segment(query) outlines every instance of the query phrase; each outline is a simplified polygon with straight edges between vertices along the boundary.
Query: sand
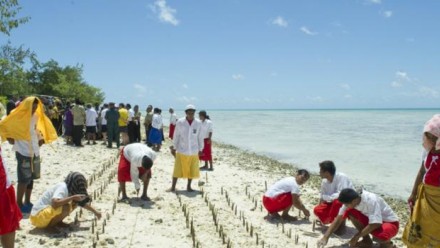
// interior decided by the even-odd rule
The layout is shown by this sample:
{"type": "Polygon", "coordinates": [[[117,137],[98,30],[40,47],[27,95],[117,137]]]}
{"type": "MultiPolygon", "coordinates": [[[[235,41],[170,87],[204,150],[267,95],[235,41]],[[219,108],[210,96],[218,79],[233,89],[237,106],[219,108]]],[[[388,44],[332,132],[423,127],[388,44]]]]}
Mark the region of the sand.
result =
{"type": "MultiPolygon", "coordinates": [[[[202,172],[199,180],[194,180],[192,187],[198,191],[190,193],[186,192],[186,179],[179,179],[176,193],[164,192],[170,187],[174,160],[169,151],[170,141],[166,141],[153,167],[153,175],[148,192],[151,202],[142,201],[137,197],[132,183],[127,183],[127,192],[131,198],[130,203],[116,203],[118,187],[116,172],[118,161],[118,148],[109,149],[99,141],[97,145],[85,145],[84,149],[65,145],[61,138],[51,145],[44,145],[41,150],[42,162],[42,178],[36,181],[31,202],[36,202],[39,196],[49,187],[63,180],[70,171],[79,171],[89,179],[94,178],[88,190],[91,195],[97,195],[92,205],[104,214],[102,220],[95,220],[93,214],[85,210],[76,209],[65,221],[71,223],[71,227],[51,232],[34,228],[30,223],[27,215],[21,222],[21,228],[16,235],[16,247],[211,247],[314,247],[326,228],[313,225],[314,217],[305,220],[302,214],[299,221],[293,223],[271,222],[265,220],[266,213],[262,206],[261,199],[266,187],[283,177],[294,174],[293,165],[283,164],[269,158],[244,151],[232,146],[217,143],[213,145],[214,171],[202,172]]],[[[315,174],[302,188],[302,200],[310,212],[319,199],[318,187],[320,180],[315,174]]],[[[16,180],[16,165],[15,156],[9,144],[3,143],[2,150],[12,179],[16,180]]],[[[333,236],[326,247],[345,247],[355,230],[350,224],[347,233],[341,237],[333,236]]],[[[403,200],[393,200],[391,204],[401,218],[401,230],[406,222],[407,214],[403,200]]],[[[398,247],[402,247],[401,232],[394,240],[398,247]]],[[[291,214],[297,216],[300,211],[294,210],[291,214]]]]}

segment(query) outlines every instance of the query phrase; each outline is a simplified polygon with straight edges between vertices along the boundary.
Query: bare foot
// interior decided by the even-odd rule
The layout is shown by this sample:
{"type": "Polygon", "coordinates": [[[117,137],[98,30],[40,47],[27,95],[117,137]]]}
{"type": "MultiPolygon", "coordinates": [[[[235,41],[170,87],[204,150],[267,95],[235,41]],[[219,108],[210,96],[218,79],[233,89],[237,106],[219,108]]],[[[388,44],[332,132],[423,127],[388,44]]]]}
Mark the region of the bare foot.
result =
{"type": "Polygon", "coordinates": [[[298,219],[298,218],[293,216],[287,215],[282,215],[281,218],[286,221],[291,222],[297,221],[298,219]]]}
{"type": "Polygon", "coordinates": [[[177,191],[173,188],[169,188],[171,189],[167,189],[166,192],[173,192],[177,191]]]}
{"type": "Polygon", "coordinates": [[[373,247],[373,243],[371,239],[370,238],[366,239],[365,238],[361,241],[357,242],[357,243],[355,247],[364,248],[371,248],[373,247]]]}
{"type": "Polygon", "coordinates": [[[70,226],[70,224],[64,223],[65,222],[60,222],[56,224],[56,227],[65,228],[71,227],[70,226]]]}
{"type": "Polygon", "coordinates": [[[277,213],[269,213],[266,217],[265,215],[264,219],[269,220],[281,219],[280,218],[282,217],[278,214],[280,213],[275,212],[277,213]]]}
{"type": "Polygon", "coordinates": [[[117,201],[120,202],[128,202],[129,200],[130,199],[126,196],[123,196],[122,198],[117,201]]]}
{"type": "Polygon", "coordinates": [[[398,248],[393,244],[394,243],[390,241],[385,243],[380,243],[380,246],[378,247],[383,248],[398,248]]]}
{"type": "Polygon", "coordinates": [[[144,195],[140,197],[141,200],[146,201],[150,201],[151,200],[148,196],[144,195]]]}
{"type": "Polygon", "coordinates": [[[191,188],[187,188],[187,191],[189,192],[193,192],[195,191],[191,188]]]}

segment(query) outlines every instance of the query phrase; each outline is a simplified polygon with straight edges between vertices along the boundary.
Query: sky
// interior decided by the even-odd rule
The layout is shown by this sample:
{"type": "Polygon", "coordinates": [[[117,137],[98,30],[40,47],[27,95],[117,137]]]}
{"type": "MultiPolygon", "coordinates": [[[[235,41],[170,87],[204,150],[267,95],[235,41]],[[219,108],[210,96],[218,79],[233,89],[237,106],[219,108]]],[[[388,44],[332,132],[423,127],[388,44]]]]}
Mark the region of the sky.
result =
{"type": "Polygon", "coordinates": [[[15,45],[23,45],[35,51],[40,61],[56,60],[63,66],[81,64],[84,71],[83,75],[86,82],[103,90],[108,101],[138,104],[143,108],[150,104],[166,109],[171,106],[182,110],[189,102],[199,109],[272,109],[371,108],[438,108],[440,100],[440,0],[242,0],[129,0],[20,0],[21,16],[30,16],[31,20],[13,31],[8,39],[15,45]]]}

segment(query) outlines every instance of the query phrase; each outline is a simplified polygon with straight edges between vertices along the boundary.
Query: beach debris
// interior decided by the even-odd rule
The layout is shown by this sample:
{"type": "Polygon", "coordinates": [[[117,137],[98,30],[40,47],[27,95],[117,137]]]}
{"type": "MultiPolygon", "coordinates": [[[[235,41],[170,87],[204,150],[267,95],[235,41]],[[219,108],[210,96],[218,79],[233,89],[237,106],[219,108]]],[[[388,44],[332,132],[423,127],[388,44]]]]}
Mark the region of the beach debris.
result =
{"type": "Polygon", "coordinates": [[[255,234],[256,238],[256,245],[259,245],[259,238],[258,233],[255,234]]]}
{"type": "Polygon", "coordinates": [[[267,181],[265,181],[265,191],[267,191],[267,181]]]}
{"type": "Polygon", "coordinates": [[[93,235],[94,233],[94,223],[92,221],[91,232],[93,235]]]}
{"type": "Polygon", "coordinates": [[[314,219],[312,226],[312,231],[315,232],[316,219],[315,221],[314,219]]]}

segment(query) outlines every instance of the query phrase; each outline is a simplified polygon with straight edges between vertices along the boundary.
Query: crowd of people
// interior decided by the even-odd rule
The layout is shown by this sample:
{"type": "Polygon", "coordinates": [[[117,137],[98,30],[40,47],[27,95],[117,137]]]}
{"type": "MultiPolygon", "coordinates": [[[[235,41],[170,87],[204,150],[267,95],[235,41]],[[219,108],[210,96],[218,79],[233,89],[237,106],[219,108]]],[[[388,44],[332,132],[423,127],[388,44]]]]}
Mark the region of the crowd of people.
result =
{"type": "MultiPolygon", "coordinates": [[[[118,181],[120,186],[121,202],[128,200],[126,182],[133,182],[138,196],[142,181],[143,187],[140,200],[149,201],[148,188],[152,174],[152,168],[161,148],[164,137],[161,109],[149,105],[144,120],[138,106],[120,103],[117,108],[113,101],[100,106],[84,105],[79,99],[73,104],[56,103],[45,107],[38,97],[31,96],[22,99],[0,120],[0,134],[2,142],[7,141],[13,146],[17,161],[17,192],[12,184],[4,160],[0,158],[0,233],[2,246],[7,248],[14,247],[15,233],[24,214],[29,214],[30,223],[38,228],[47,228],[67,225],[62,221],[77,207],[82,207],[92,212],[97,218],[101,218],[101,213],[92,206],[87,190],[87,180],[81,172],[70,172],[63,181],[47,189],[33,205],[31,201],[33,181],[40,179],[40,146],[56,141],[59,136],[64,136],[67,144],[82,148],[84,139],[87,145],[94,145],[99,140],[110,149],[115,142],[120,151],[120,158],[118,166],[118,181]],[[140,127],[143,123],[145,127],[145,141],[141,138],[140,127]]],[[[380,247],[395,247],[392,240],[398,233],[400,224],[397,216],[384,199],[378,195],[361,188],[355,188],[347,175],[337,172],[334,162],[327,160],[319,163],[319,175],[322,179],[319,204],[312,209],[319,225],[328,226],[323,236],[318,242],[318,247],[325,247],[332,234],[343,234],[346,230],[346,219],[350,220],[357,231],[349,241],[350,247],[372,247],[374,239],[378,242],[380,247]]],[[[440,232],[440,159],[440,115],[436,115],[425,124],[423,135],[424,151],[421,166],[408,201],[411,207],[411,216],[405,227],[402,238],[407,247],[440,247],[438,236],[440,232]]],[[[185,107],[185,116],[178,118],[173,108],[169,109],[170,116],[168,137],[174,142],[170,149],[175,159],[171,187],[166,191],[174,193],[179,178],[187,179],[187,191],[193,191],[192,180],[200,177],[200,170],[213,170],[211,139],[213,134],[213,125],[206,111],[199,111],[197,119],[195,106],[190,104],[185,107]],[[204,166],[199,167],[200,161],[204,161],[204,166]]],[[[307,218],[312,214],[301,201],[300,189],[310,177],[308,170],[300,169],[295,176],[283,178],[269,187],[262,197],[262,204],[268,212],[267,220],[280,219],[294,223],[298,218],[289,214],[297,207],[307,218]]]]}

